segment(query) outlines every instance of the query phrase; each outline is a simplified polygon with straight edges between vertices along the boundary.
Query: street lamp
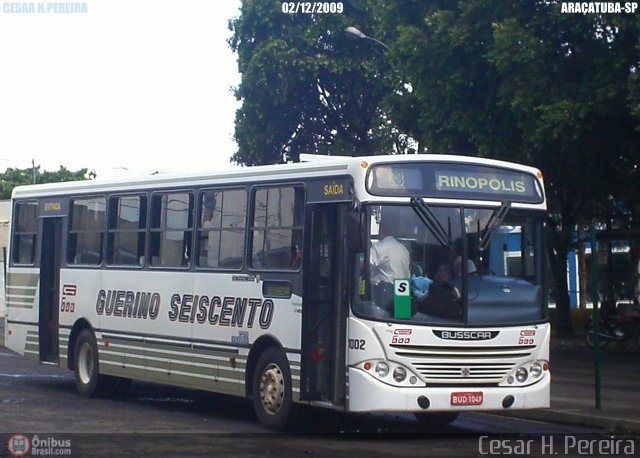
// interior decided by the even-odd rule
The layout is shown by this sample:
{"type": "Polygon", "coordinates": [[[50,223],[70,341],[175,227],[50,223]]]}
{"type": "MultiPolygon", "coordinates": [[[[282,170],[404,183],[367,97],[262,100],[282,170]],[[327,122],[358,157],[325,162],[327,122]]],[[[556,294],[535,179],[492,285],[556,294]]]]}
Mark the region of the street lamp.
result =
{"type": "Polygon", "coordinates": [[[365,39],[370,40],[380,45],[385,48],[386,51],[390,51],[389,47],[386,44],[379,40],[368,36],[355,27],[351,26],[345,28],[345,32],[359,39],[365,39]]]}
{"type": "MultiPolygon", "coordinates": [[[[404,90],[408,92],[412,92],[412,88],[410,82],[403,82],[399,69],[400,69],[389,47],[383,42],[375,38],[368,36],[354,26],[349,26],[344,29],[344,32],[356,39],[370,40],[383,47],[385,51],[390,52],[386,56],[387,65],[391,69],[392,75],[397,77],[400,85],[403,86],[404,90]]],[[[407,135],[408,141],[416,144],[415,154],[418,154],[420,150],[420,142],[407,135]]],[[[396,93],[400,95],[400,92],[396,93]]]]}

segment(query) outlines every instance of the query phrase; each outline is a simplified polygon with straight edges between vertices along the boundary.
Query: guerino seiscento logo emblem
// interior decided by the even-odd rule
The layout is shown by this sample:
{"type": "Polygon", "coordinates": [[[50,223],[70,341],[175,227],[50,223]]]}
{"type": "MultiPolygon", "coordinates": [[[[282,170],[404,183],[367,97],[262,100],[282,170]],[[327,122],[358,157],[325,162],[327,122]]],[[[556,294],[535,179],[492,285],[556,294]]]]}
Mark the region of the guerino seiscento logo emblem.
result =
{"type": "Polygon", "coordinates": [[[7,447],[9,452],[12,456],[21,457],[27,455],[31,449],[31,444],[29,439],[26,435],[22,434],[13,434],[9,439],[7,443],[7,447]]]}

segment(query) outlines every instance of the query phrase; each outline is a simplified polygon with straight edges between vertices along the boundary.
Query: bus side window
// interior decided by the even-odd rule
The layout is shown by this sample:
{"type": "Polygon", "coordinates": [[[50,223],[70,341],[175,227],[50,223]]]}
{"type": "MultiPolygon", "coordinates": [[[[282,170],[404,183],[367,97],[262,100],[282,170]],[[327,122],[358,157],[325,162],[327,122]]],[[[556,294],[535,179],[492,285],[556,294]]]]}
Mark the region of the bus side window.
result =
{"type": "Polygon", "coordinates": [[[146,228],[147,200],[146,196],[135,195],[131,196],[118,196],[110,198],[109,207],[107,252],[108,256],[107,263],[111,265],[142,266],[144,262],[144,252],[146,228]]]}
{"type": "Polygon", "coordinates": [[[14,264],[33,265],[35,262],[35,256],[36,242],[38,227],[38,204],[35,202],[26,202],[22,203],[16,203],[15,208],[15,220],[14,233],[12,249],[12,257],[14,264]]]}
{"type": "Polygon", "coordinates": [[[255,268],[260,268],[278,270],[297,270],[301,267],[302,253],[301,249],[304,207],[304,189],[300,186],[283,186],[279,187],[260,188],[254,194],[254,212],[253,216],[251,266],[255,268]]]}
{"type": "Polygon", "coordinates": [[[194,204],[193,194],[189,192],[154,194],[152,198],[150,237],[150,265],[160,267],[188,267],[190,262],[190,256],[193,220],[194,204]]]}
{"type": "Polygon", "coordinates": [[[67,255],[68,264],[89,265],[101,265],[103,258],[103,246],[105,226],[106,204],[106,199],[103,197],[92,197],[94,198],[73,199],[71,203],[71,208],[67,255]]]}
{"type": "Polygon", "coordinates": [[[200,224],[197,230],[198,266],[205,268],[240,269],[243,264],[246,223],[247,193],[245,189],[226,189],[222,190],[206,190],[201,193],[199,198],[200,216],[200,224]]]}

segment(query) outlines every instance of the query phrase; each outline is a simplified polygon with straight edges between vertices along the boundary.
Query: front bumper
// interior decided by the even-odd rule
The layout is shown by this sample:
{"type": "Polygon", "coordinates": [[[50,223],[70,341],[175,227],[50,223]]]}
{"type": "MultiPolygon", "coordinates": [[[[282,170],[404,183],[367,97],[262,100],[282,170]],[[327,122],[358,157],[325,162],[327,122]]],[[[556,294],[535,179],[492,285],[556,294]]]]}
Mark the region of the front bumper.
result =
{"type": "Polygon", "coordinates": [[[387,411],[426,412],[437,411],[479,411],[548,408],[550,404],[550,383],[551,377],[549,372],[545,373],[540,381],[532,385],[521,387],[478,387],[461,385],[454,387],[399,387],[391,386],[381,382],[362,370],[349,367],[349,411],[358,412],[387,411]],[[481,405],[451,406],[451,396],[452,392],[483,392],[483,401],[481,405]],[[418,400],[421,396],[429,399],[429,407],[425,409],[420,406],[418,400]],[[507,408],[503,407],[503,402],[507,396],[513,396],[514,400],[511,406],[507,408]]]}

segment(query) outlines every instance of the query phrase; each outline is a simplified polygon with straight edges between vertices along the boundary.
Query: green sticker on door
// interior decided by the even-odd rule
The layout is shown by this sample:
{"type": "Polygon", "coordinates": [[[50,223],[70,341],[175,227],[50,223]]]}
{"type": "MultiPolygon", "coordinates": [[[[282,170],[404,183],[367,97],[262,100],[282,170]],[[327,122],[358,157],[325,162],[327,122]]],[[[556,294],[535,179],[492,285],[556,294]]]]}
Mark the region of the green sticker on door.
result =
{"type": "Polygon", "coordinates": [[[394,318],[399,319],[411,319],[411,306],[410,283],[409,279],[394,279],[394,318]]]}

